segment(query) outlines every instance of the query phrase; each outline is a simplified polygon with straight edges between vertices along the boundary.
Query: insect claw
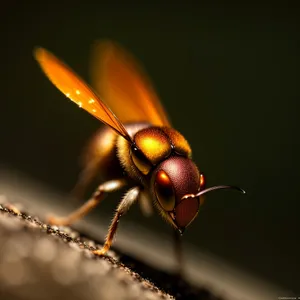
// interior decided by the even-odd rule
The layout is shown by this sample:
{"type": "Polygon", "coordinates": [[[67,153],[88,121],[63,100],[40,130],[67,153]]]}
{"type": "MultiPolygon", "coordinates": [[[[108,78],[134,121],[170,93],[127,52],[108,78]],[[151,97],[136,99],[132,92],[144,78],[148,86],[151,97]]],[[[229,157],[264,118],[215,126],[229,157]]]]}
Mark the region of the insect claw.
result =
{"type": "Polygon", "coordinates": [[[181,236],[182,234],[183,236],[183,234],[185,230],[185,228],[178,228],[178,230],[181,236]]]}
{"type": "Polygon", "coordinates": [[[98,256],[104,256],[106,254],[107,250],[108,249],[103,248],[102,249],[94,250],[93,253],[98,256]]]}
{"type": "Polygon", "coordinates": [[[66,226],[70,225],[70,221],[69,223],[68,220],[50,215],[50,216],[47,217],[47,223],[49,223],[51,225],[62,226],[66,226]]]}

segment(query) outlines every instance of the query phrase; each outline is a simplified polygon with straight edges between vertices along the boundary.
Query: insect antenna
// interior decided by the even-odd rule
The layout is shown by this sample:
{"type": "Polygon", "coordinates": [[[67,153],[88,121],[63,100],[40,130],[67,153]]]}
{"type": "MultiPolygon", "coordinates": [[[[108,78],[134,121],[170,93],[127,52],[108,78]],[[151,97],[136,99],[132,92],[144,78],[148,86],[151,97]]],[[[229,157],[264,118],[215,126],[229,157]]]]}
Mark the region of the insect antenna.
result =
{"type": "Polygon", "coordinates": [[[182,197],[182,199],[193,198],[197,197],[202,196],[202,195],[215,190],[224,189],[233,189],[238,191],[244,194],[246,193],[245,190],[242,189],[238,187],[234,186],[224,185],[219,185],[221,186],[216,186],[208,188],[205,189],[201,191],[196,194],[188,194],[182,197]]]}

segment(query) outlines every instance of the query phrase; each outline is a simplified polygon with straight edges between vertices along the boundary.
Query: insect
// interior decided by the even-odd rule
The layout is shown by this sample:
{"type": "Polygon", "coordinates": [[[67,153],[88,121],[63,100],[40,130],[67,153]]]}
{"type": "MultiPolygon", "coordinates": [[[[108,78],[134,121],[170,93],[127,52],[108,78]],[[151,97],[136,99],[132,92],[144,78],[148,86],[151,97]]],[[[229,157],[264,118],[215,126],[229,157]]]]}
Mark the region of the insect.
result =
{"type": "Polygon", "coordinates": [[[137,61],[119,45],[110,41],[103,41],[96,44],[94,54],[93,79],[95,91],[90,87],[66,65],[51,53],[43,48],[36,48],[34,55],[41,68],[53,84],[67,97],[106,125],[98,135],[88,153],[83,172],[75,189],[79,194],[87,184],[99,171],[103,176],[103,180],[90,199],[78,209],[65,218],[51,217],[50,222],[57,225],[69,225],[81,218],[101,202],[105,195],[127,186],[128,190],[120,202],[110,225],[103,248],[93,251],[98,255],[104,255],[110,248],[121,217],[127,212],[131,205],[138,201],[143,204],[144,210],[148,213],[153,202],[162,217],[173,226],[176,232],[183,233],[185,229],[196,217],[203,202],[203,195],[211,191],[221,189],[235,189],[245,193],[242,189],[232,186],[223,185],[205,188],[205,179],[192,160],[192,150],[186,139],[176,130],[172,126],[149,79],[137,61]]]}

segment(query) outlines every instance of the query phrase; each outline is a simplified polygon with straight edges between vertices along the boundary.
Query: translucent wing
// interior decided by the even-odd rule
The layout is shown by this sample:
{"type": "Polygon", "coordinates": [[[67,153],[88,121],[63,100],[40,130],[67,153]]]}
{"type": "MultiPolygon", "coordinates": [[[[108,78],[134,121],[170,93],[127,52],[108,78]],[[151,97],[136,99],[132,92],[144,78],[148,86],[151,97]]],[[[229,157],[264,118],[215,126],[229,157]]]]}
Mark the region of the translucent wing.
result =
{"type": "Polygon", "coordinates": [[[35,57],[39,63],[42,69],[53,84],[72,101],[85,110],[104,123],[110,126],[126,139],[130,141],[131,139],[123,125],[114,114],[99,98],[87,84],[66,65],[51,53],[42,48],[37,48],[34,53],[35,57]]]}
{"type": "Polygon", "coordinates": [[[95,44],[92,54],[91,69],[92,84],[101,97],[120,119],[123,123],[128,122],[136,122],[145,121],[160,126],[171,126],[168,118],[149,80],[138,63],[134,59],[133,57],[118,45],[109,41],[102,41],[95,44]]]}

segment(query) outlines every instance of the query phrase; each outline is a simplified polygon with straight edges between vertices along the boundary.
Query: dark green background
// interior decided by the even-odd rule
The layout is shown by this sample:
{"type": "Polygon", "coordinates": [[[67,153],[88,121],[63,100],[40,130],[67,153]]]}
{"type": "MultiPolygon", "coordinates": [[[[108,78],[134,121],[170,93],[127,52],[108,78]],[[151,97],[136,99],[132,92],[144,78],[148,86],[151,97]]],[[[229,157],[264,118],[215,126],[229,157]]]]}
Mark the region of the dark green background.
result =
{"type": "MultiPolygon", "coordinates": [[[[201,170],[206,173],[208,185],[225,184],[236,184],[247,190],[247,196],[232,192],[218,192],[210,194],[205,205],[198,218],[186,232],[184,238],[201,248],[294,291],[300,291],[299,184],[299,92],[298,88],[299,62],[299,32],[296,8],[282,1],[280,5],[221,5],[201,6],[197,1],[178,4],[146,4],[98,1],[80,3],[59,1],[41,5],[28,1],[11,2],[1,5],[1,96],[0,119],[0,164],[19,169],[66,193],[73,187],[78,171],[77,159],[85,142],[100,125],[98,121],[68,101],[52,86],[41,72],[32,55],[33,46],[40,45],[47,48],[63,59],[84,78],[88,79],[88,67],[90,46],[95,39],[108,38],[120,42],[137,56],[146,67],[176,128],[186,136],[193,148],[194,158],[201,170]]],[[[136,206],[129,213],[128,217],[147,225],[153,226],[157,232],[170,230],[157,215],[147,220],[140,215],[136,206]]],[[[117,199],[111,201],[107,200],[100,208],[107,212],[112,212],[117,199]]]]}

